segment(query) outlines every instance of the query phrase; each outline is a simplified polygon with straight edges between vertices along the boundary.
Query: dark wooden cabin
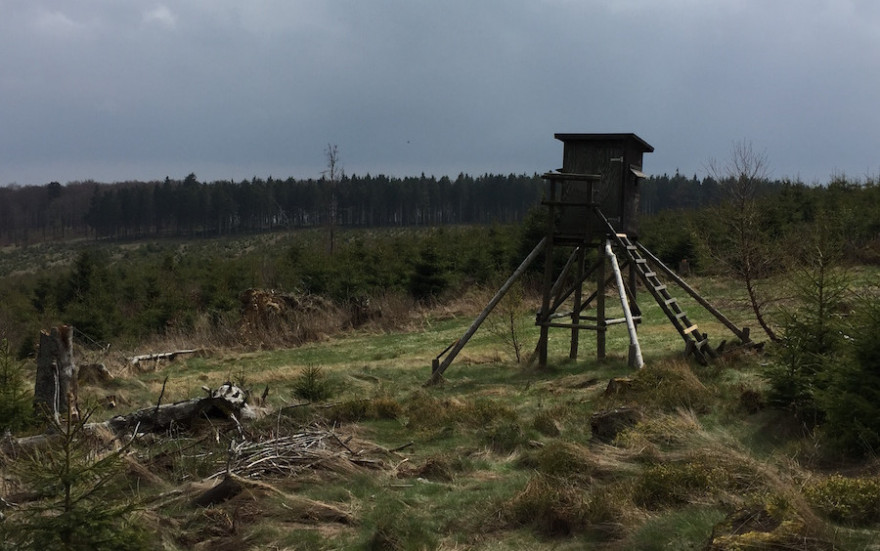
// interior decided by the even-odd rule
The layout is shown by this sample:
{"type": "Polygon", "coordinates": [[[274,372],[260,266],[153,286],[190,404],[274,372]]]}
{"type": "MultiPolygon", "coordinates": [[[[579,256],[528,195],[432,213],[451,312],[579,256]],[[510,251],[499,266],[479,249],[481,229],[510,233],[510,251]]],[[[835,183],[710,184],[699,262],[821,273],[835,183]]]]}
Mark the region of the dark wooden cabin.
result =
{"type": "Polygon", "coordinates": [[[560,205],[557,240],[572,242],[595,243],[603,240],[607,230],[603,222],[585,205],[589,203],[598,204],[601,211],[618,232],[626,233],[632,238],[638,238],[639,186],[645,176],[642,171],[643,154],[653,152],[654,148],[635,134],[631,133],[612,134],[602,133],[577,134],[557,133],[554,137],[564,143],[562,174],[596,175],[598,179],[563,179],[558,199],[560,205]]]}

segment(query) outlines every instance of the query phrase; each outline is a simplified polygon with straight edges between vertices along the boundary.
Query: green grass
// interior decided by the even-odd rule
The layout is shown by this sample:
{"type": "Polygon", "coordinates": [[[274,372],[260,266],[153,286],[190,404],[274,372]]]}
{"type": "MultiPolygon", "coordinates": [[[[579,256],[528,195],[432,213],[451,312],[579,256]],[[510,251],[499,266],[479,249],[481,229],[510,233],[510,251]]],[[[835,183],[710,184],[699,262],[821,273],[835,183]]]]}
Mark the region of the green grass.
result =
{"type": "MultiPolygon", "coordinates": [[[[868,477],[850,487],[806,464],[806,451],[823,443],[806,437],[780,411],[747,411],[742,400],[746,389],[758,396],[767,389],[763,374],[765,356],[737,352],[704,367],[682,358],[683,342],[643,291],[645,319],[638,332],[648,367],[637,373],[626,366],[628,336],[623,325],[608,330],[607,359],[596,361],[594,333],[583,332],[578,360],[568,359],[570,331],[551,330],[549,365],[542,371],[514,362],[504,343],[489,331],[480,330],[435,386],[426,386],[432,358],[463,333],[477,313],[471,307],[420,314],[405,332],[384,332],[376,328],[351,331],[295,348],[260,351],[215,350],[160,365],[157,371],[120,376],[108,389],[86,388],[85,392],[126,394],[130,409],[154,405],[167,376],[164,403],[196,396],[230,378],[244,382],[258,394],[269,385],[268,405],[277,408],[304,401],[296,392],[305,369],[317,368],[332,391],[321,403],[296,408],[289,416],[264,418],[248,427],[252,438],[297,431],[321,422],[382,460],[381,468],[341,472],[316,468],[297,476],[261,479],[285,495],[254,489],[206,514],[180,502],[150,508],[151,522],[168,524],[167,549],[183,548],[213,538],[209,520],[236,519],[236,536],[255,548],[302,549],[647,549],[701,549],[725,517],[756,504],[776,511],[788,530],[834,542],[841,548],[865,549],[880,533],[876,518],[857,508],[876,499],[876,481],[868,477]],[[646,417],[608,445],[592,440],[590,415],[622,405],[643,408],[646,417]],[[290,495],[350,511],[352,523],[292,519],[290,495]],[[616,396],[602,396],[609,379],[631,377],[631,387],[616,396]],[[830,500],[838,487],[847,489],[847,503],[830,500]],[[785,501],[788,508],[770,506],[785,501]]],[[[148,445],[156,474],[175,486],[192,483],[223,464],[234,430],[213,425],[205,434],[148,445]]],[[[728,307],[724,311],[740,325],[747,323],[749,311],[735,282],[697,277],[695,284],[728,307]]],[[[717,344],[727,330],[678,292],[684,307],[717,344]]],[[[538,337],[532,315],[524,311],[524,340],[530,353],[538,337]]],[[[142,488],[146,498],[169,489],[142,488]]],[[[870,470],[870,463],[849,468],[870,470]]]]}
{"type": "Polygon", "coordinates": [[[717,508],[693,507],[661,513],[646,520],[627,540],[627,545],[632,549],[637,549],[641,551],[696,551],[704,549],[705,545],[713,527],[724,519],[726,512],[717,508]]]}

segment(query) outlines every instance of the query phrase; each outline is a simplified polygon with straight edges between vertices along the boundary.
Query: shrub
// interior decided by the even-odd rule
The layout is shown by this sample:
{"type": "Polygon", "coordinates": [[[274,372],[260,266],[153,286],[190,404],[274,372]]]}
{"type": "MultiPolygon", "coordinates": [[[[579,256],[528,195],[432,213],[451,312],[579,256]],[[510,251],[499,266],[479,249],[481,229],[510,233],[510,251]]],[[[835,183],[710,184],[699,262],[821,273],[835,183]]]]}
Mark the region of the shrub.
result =
{"type": "Polygon", "coordinates": [[[867,525],[880,521],[880,477],[860,478],[848,478],[837,474],[808,485],[804,489],[805,496],[811,505],[833,521],[853,525],[867,525]]]}
{"type": "Polygon", "coordinates": [[[449,283],[446,268],[434,244],[429,244],[422,250],[419,261],[415,265],[409,281],[409,290],[413,297],[420,301],[427,302],[436,298],[449,287],[449,283]]]}
{"type": "Polygon", "coordinates": [[[638,505],[650,509],[658,509],[668,506],[687,504],[708,495],[722,495],[726,492],[740,493],[748,489],[754,491],[764,483],[763,478],[750,462],[728,452],[720,453],[699,453],[678,461],[672,461],[651,465],[640,474],[635,483],[632,500],[638,505]]]}
{"type": "Polygon", "coordinates": [[[842,315],[844,299],[849,290],[849,277],[838,267],[840,251],[839,243],[830,240],[835,234],[821,225],[813,232],[805,232],[804,243],[794,247],[797,254],[792,272],[792,282],[801,308],[786,313],[779,362],[768,371],[770,386],[769,400],[773,405],[790,409],[801,421],[813,426],[823,421],[824,412],[819,401],[819,395],[827,386],[829,372],[834,369],[838,354],[844,344],[842,315]]]}

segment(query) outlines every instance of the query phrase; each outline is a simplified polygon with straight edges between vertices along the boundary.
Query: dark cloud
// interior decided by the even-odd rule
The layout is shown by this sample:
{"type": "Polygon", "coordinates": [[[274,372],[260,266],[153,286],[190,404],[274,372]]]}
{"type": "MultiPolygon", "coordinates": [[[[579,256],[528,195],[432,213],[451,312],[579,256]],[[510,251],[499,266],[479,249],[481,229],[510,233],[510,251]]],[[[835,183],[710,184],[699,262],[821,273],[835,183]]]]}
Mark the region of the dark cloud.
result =
{"type": "Polygon", "coordinates": [[[774,176],[825,182],[833,171],[862,176],[879,172],[880,114],[873,106],[880,92],[880,6],[872,1],[664,0],[515,0],[426,2],[379,0],[371,2],[270,0],[244,3],[230,0],[159,2],[0,0],[0,143],[0,183],[42,184],[48,181],[153,179],[196,172],[201,179],[320,175],[327,143],[337,143],[346,172],[406,175],[541,171],[558,166],[562,154],[553,132],[636,132],[657,148],[646,160],[646,171],[699,173],[710,158],[726,156],[734,140],[747,139],[766,153],[774,176]]]}

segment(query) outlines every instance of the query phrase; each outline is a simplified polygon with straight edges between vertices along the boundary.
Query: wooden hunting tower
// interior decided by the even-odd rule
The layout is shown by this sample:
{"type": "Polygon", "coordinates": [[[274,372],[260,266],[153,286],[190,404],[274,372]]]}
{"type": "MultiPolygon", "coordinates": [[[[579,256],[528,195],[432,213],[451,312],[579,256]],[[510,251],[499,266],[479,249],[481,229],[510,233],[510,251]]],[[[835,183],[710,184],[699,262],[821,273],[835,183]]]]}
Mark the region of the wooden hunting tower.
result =
{"type": "Polygon", "coordinates": [[[555,134],[555,138],[563,142],[563,167],[542,176],[548,183],[542,204],[548,208],[547,233],[498,292],[462,337],[450,345],[433,360],[431,380],[436,381],[515,281],[544,252],[544,276],[542,305],[536,316],[536,324],[542,329],[534,357],[542,367],[547,364],[549,328],[571,329],[570,359],[577,358],[580,330],[595,331],[597,359],[605,358],[605,335],[610,326],[626,323],[630,338],[629,365],[640,368],[643,363],[635,326],[642,321],[637,299],[639,283],[648,291],[685,342],[685,352],[693,355],[701,364],[718,354],[724,343],[715,350],[708,345],[708,336],[692,322],[657,274],[663,274],[675,283],[737,336],[744,345],[751,345],[748,328],[739,329],[638,241],[639,188],[645,176],[642,170],[643,154],[653,152],[654,148],[635,134],[555,134]],[[606,291],[610,284],[615,285],[622,314],[614,317],[606,309],[606,291]],[[561,248],[571,251],[560,273],[555,270],[555,252],[561,248]],[[584,284],[592,278],[596,286],[590,295],[584,295],[584,284]],[[597,250],[589,267],[586,263],[589,250],[597,250]],[[621,264],[628,269],[628,281],[624,281],[621,264]],[[585,315],[587,308],[595,308],[595,314],[585,315]]]}

